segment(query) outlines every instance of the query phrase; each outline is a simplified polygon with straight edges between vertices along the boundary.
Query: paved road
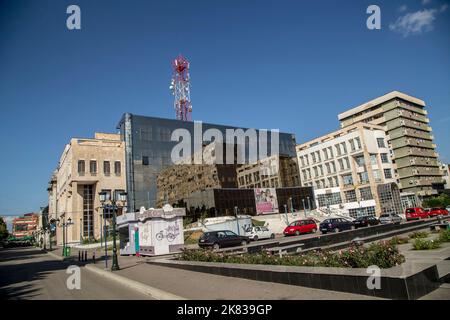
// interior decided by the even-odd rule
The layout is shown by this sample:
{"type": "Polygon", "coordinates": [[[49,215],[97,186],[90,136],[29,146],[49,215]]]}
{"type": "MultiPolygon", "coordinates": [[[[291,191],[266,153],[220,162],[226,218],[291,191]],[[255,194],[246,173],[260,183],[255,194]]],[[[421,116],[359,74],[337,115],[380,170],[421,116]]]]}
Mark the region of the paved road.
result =
{"type": "Polygon", "coordinates": [[[67,278],[66,269],[70,264],[56,260],[49,255],[35,248],[9,248],[7,249],[0,249],[0,299],[86,299],[90,300],[113,299],[149,299],[148,296],[138,293],[131,289],[106,279],[100,277],[88,270],[81,268],[81,290],[69,290],[66,285],[67,278]]]}

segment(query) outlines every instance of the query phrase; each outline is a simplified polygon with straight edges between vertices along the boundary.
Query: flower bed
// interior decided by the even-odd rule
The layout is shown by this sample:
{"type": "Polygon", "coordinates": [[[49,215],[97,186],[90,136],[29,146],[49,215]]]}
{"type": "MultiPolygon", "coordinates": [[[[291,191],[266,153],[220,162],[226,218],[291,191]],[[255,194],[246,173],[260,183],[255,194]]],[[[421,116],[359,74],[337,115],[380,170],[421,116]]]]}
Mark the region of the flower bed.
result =
{"type": "Polygon", "coordinates": [[[381,241],[367,246],[353,246],[347,249],[333,252],[324,250],[318,251],[312,251],[302,254],[278,256],[265,253],[250,254],[246,253],[238,254],[230,254],[205,250],[184,250],[179,258],[180,260],[189,261],[231,263],[297,266],[333,267],[356,268],[366,268],[372,265],[375,265],[381,268],[388,268],[396,266],[404,262],[405,260],[404,256],[399,253],[397,246],[387,241],[381,241]]]}

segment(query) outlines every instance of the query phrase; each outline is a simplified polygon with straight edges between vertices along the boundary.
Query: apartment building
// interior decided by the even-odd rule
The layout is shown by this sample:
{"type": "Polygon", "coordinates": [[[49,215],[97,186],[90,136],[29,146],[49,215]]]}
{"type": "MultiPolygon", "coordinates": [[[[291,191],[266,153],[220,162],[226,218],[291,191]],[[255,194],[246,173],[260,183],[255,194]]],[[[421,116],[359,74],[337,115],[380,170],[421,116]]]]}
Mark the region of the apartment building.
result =
{"type": "MultiPolygon", "coordinates": [[[[119,134],[95,133],[94,138],[72,138],[66,146],[60,158],[58,166],[53,174],[48,186],[49,202],[49,216],[59,218],[59,225],[66,221],[70,218],[73,224],[67,227],[66,243],[80,242],[84,238],[94,238],[99,239],[102,235],[102,210],[98,193],[103,190],[125,190],[125,153],[124,144],[119,134]]],[[[62,228],[58,226],[56,230],[57,243],[62,245],[62,228]]]]}
{"type": "Polygon", "coordinates": [[[401,192],[416,194],[421,197],[426,197],[437,193],[437,190],[442,189],[443,180],[442,173],[439,167],[438,158],[428,117],[424,101],[397,91],[393,91],[342,113],[338,116],[342,129],[357,123],[368,123],[382,126],[386,133],[388,146],[396,169],[396,177],[401,192]]]}
{"type": "Polygon", "coordinates": [[[251,164],[238,165],[237,172],[238,188],[275,188],[300,186],[300,180],[296,158],[285,155],[272,155],[272,156],[259,160],[255,163],[251,164]]]}
{"type": "Polygon", "coordinates": [[[296,147],[301,182],[302,186],[315,187],[316,206],[321,210],[328,210],[335,209],[354,217],[360,215],[379,215],[385,212],[401,212],[401,207],[399,191],[395,184],[394,169],[387,144],[387,139],[383,127],[375,125],[358,123],[302,144],[296,147]]]}

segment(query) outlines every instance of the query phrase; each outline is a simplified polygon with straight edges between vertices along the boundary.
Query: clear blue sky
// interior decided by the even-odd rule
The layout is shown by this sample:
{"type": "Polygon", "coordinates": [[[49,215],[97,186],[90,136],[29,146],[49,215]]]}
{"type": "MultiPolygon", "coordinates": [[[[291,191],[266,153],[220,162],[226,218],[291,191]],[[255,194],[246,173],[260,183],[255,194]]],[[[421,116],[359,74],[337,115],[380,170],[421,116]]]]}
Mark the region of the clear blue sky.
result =
{"type": "Polygon", "coordinates": [[[393,90],[399,90],[426,100],[439,151],[444,161],[450,161],[450,42],[448,37],[450,28],[450,10],[443,0],[339,1],[334,0],[288,1],[224,0],[161,1],[0,0],[0,105],[2,117],[0,171],[0,215],[12,215],[36,210],[47,204],[47,183],[65,145],[71,137],[91,137],[95,131],[113,132],[123,112],[173,118],[172,96],[168,88],[171,76],[170,61],[181,52],[191,61],[193,118],[207,122],[259,128],[275,128],[296,134],[298,143],[338,129],[337,113],[393,90]],[[66,27],[66,7],[77,3],[81,8],[82,31],[69,31],[66,27]],[[370,31],[366,28],[366,7],[375,3],[381,7],[382,30],[370,31]]]}

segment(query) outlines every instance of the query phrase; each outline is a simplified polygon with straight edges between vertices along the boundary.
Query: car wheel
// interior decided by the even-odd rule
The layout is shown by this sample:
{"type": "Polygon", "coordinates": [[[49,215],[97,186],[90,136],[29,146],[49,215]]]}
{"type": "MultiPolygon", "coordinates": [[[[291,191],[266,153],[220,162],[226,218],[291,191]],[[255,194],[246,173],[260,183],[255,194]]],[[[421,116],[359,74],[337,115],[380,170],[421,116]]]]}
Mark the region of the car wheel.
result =
{"type": "Polygon", "coordinates": [[[253,239],[254,241],[258,241],[258,236],[255,235],[253,239]]]}
{"type": "Polygon", "coordinates": [[[338,233],[340,231],[339,228],[335,228],[334,231],[336,233],[338,233]]]}
{"type": "Polygon", "coordinates": [[[270,237],[272,239],[276,238],[275,237],[275,234],[272,233],[270,237]]]}
{"type": "Polygon", "coordinates": [[[241,242],[241,246],[245,246],[249,243],[245,240],[244,240],[241,242]]]}
{"type": "Polygon", "coordinates": [[[296,236],[299,236],[300,234],[301,233],[297,230],[295,233],[296,236]]]}
{"type": "Polygon", "coordinates": [[[216,250],[220,249],[220,245],[217,243],[216,242],[213,246],[213,249],[216,250]]]}

